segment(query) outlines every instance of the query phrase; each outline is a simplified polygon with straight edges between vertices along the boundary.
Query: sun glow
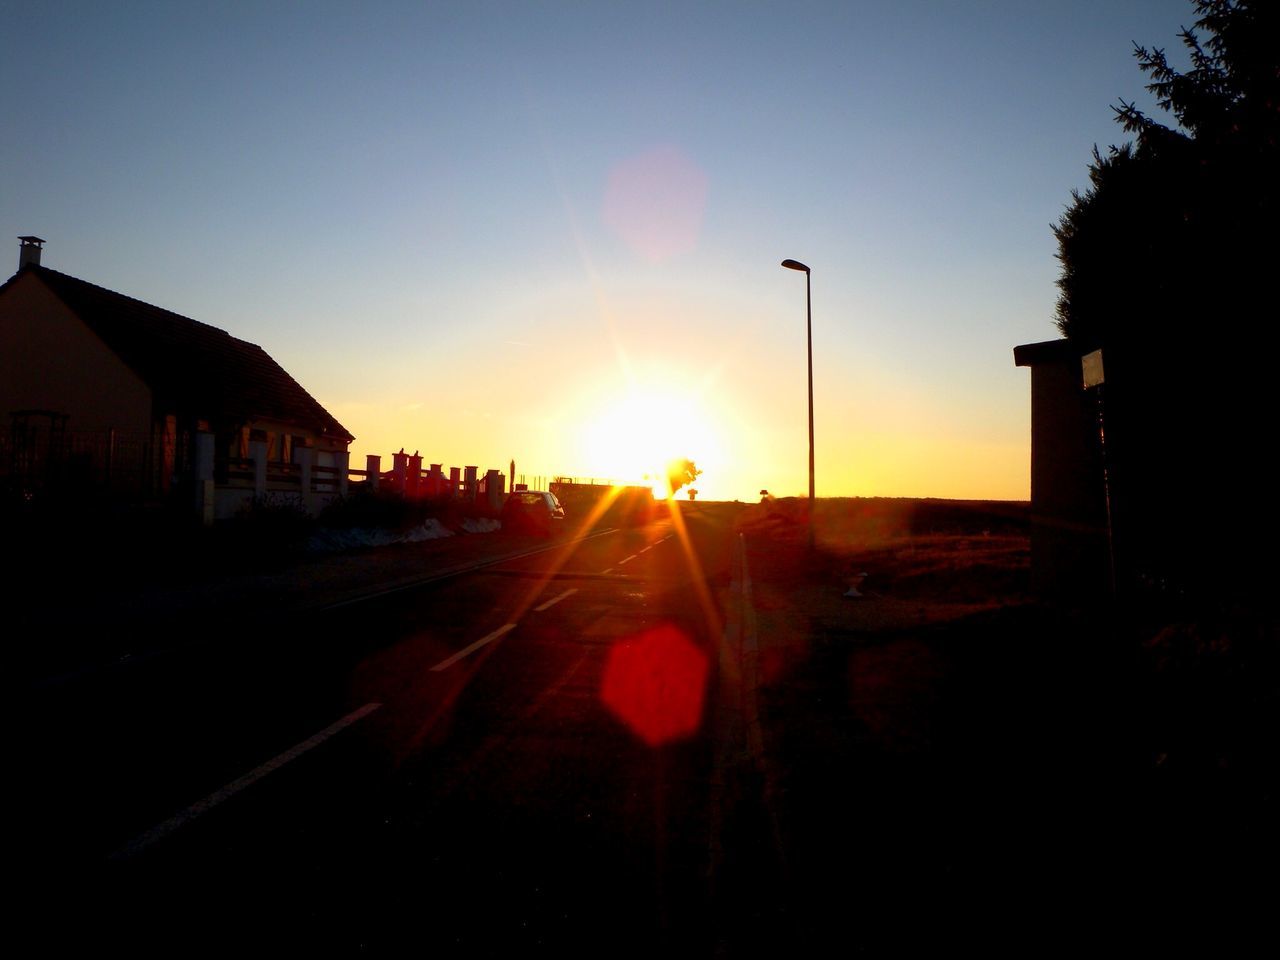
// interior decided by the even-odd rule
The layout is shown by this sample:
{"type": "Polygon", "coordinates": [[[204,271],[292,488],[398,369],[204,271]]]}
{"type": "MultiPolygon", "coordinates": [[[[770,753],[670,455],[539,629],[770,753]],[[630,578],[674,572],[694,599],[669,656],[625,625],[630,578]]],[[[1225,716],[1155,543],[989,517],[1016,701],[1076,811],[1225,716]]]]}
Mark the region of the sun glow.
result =
{"type": "Polygon", "coordinates": [[[623,398],[608,406],[587,424],[582,436],[584,462],[600,474],[620,483],[651,483],[657,496],[666,496],[666,468],[672,460],[688,457],[704,470],[721,460],[721,441],[699,397],[660,389],[635,389],[623,398]]]}

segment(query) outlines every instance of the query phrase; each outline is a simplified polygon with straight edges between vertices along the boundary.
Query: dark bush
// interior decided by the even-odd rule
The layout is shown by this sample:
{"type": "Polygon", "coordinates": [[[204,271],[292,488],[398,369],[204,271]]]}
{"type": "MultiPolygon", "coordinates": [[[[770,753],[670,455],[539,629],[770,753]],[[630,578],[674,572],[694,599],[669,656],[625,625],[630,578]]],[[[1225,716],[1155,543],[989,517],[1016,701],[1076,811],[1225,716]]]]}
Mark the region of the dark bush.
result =
{"type": "Polygon", "coordinates": [[[262,497],[256,497],[230,520],[215,531],[220,546],[234,551],[247,558],[249,550],[259,559],[276,559],[301,550],[314,530],[316,522],[310,515],[301,500],[294,495],[268,494],[262,497]]]}
{"type": "Polygon", "coordinates": [[[393,492],[359,491],[345,498],[335,500],[326,507],[319,517],[319,525],[332,529],[378,529],[402,532],[417,527],[429,519],[436,519],[450,529],[457,529],[462,519],[495,516],[483,500],[475,503],[448,497],[408,500],[393,492]]]}

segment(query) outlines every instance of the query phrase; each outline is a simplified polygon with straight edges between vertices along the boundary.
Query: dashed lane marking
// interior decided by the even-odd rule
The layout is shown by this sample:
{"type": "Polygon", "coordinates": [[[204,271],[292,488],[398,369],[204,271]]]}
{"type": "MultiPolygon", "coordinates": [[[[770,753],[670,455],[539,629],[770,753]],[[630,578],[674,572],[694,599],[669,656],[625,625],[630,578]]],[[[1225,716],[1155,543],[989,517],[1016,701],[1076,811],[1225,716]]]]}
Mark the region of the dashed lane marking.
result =
{"type": "Polygon", "coordinates": [[[431,668],[431,672],[439,672],[444,670],[495,640],[503,636],[518,625],[514,623],[508,623],[437,664],[431,668]]]}
{"type": "Polygon", "coordinates": [[[633,554],[618,562],[618,567],[629,562],[632,560],[636,559],[637,555],[633,554]]]}
{"type": "Polygon", "coordinates": [[[433,583],[446,580],[512,561],[521,559],[618,532],[616,528],[606,528],[590,535],[569,540],[553,542],[549,545],[525,551],[468,564],[423,577],[413,577],[386,587],[317,607],[318,610],[330,610],[374,600],[390,594],[413,589],[433,583]]]}
{"type": "Polygon", "coordinates": [[[141,835],[110,856],[112,860],[128,859],[160,841],[291,761],[296,759],[381,707],[381,703],[371,702],[350,713],[306,740],[301,742],[141,835]]]}
{"type": "Polygon", "coordinates": [[[577,592],[577,588],[571,588],[552,599],[535,608],[535,612],[543,612],[568,597],[577,592]]]}

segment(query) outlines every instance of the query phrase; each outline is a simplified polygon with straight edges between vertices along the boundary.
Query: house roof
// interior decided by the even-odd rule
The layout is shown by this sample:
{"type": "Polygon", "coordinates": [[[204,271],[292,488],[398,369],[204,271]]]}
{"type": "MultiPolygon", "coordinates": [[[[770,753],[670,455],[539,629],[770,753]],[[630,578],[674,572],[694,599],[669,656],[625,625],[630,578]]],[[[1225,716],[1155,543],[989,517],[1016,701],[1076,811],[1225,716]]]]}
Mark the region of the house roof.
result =
{"type": "Polygon", "coordinates": [[[1083,352],[1076,342],[1064,339],[1019,345],[1014,348],[1015,366],[1034,366],[1042,364],[1072,361],[1078,362],[1083,352]]]}
{"type": "Polygon", "coordinates": [[[205,418],[228,417],[240,420],[272,420],[309,429],[348,441],[355,438],[259,346],[234,337],[223,330],[41,266],[29,265],[4,286],[29,273],[34,274],[152,389],[157,404],[182,413],[205,418]]]}

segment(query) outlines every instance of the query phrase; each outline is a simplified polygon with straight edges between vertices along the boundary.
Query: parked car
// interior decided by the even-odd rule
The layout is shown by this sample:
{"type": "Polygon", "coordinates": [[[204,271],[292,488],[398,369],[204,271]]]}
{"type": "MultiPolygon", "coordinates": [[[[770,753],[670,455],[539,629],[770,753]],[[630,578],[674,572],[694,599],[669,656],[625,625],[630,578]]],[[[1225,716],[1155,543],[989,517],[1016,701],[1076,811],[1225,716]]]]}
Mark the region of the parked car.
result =
{"type": "Polygon", "coordinates": [[[512,532],[525,532],[548,536],[563,528],[565,517],[564,509],[555,495],[547,491],[526,491],[514,491],[509,494],[504,504],[500,517],[503,529],[512,532]]]}

